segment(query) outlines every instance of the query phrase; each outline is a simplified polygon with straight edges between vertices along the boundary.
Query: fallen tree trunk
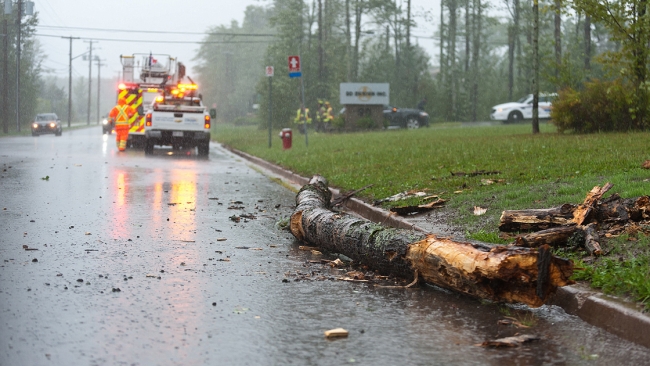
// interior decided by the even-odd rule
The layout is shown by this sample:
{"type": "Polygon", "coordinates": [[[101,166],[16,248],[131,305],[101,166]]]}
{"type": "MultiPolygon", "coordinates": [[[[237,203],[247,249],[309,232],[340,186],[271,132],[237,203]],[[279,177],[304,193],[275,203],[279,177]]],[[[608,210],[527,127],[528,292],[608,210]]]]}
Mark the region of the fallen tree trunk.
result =
{"type": "Polygon", "coordinates": [[[329,251],[343,254],[362,264],[386,274],[390,273],[408,278],[417,272],[425,282],[476,297],[501,302],[519,302],[534,306],[541,306],[558,287],[571,284],[570,277],[573,271],[573,262],[551,255],[549,251],[514,247],[492,246],[480,243],[461,242],[408,230],[393,229],[345,214],[330,211],[331,194],[323,177],[314,176],[308,185],[303,186],[296,198],[297,206],[291,217],[290,230],[296,238],[329,251]]]}

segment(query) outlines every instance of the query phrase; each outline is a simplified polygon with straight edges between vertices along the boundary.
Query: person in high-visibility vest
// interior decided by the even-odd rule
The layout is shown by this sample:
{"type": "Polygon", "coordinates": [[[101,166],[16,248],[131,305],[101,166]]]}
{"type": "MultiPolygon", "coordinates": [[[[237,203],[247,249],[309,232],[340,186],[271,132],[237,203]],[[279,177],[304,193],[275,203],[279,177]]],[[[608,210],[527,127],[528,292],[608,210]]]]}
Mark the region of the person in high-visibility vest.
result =
{"type": "Polygon", "coordinates": [[[322,119],[323,125],[323,129],[324,131],[328,131],[332,128],[331,124],[334,118],[333,115],[333,110],[329,102],[330,101],[325,101],[324,105],[322,109],[323,111],[321,119],[322,119]]]}
{"type": "Polygon", "coordinates": [[[135,111],[130,105],[126,104],[126,100],[123,98],[119,98],[118,103],[114,108],[110,111],[109,116],[114,122],[115,129],[116,133],[116,143],[119,151],[125,151],[127,143],[129,130],[129,120],[135,113],[135,111]]]}
{"type": "Polygon", "coordinates": [[[306,125],[311,125],[312,121],[311,117],[309,115],[309,108],[304,108],[304,114],[302,113],[303,109],[302,107],[297,110],[297,114],[295,120],[294,118],[294,123],[298,124],[298,128],[301,133],[305,133],[304,128],[304,123],[308,124],[306,125]]]}

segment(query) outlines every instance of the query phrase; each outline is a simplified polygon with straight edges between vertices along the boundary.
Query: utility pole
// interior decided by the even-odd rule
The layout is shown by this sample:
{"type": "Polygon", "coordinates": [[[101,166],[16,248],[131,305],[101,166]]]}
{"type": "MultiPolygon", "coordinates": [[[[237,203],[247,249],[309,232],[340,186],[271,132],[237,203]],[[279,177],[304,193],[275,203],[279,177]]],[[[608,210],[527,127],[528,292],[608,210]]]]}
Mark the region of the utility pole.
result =
{"type": "Polygon", "coordinates": [[[8,95],[8,82],[7,84],[8,74],[8,33],[7,20],[4,16],[3,25],[3,64],[2,95],[2,108],[3,130],[4,134],[8,134],[8,119],[9,119],[7,95],[8,95]]]}
{"type": "Polygon", "coordinates": [[[17,15],[17,51],[16,74],[16,119],[17,131],[20,132],[20,75],[21,53],[21,29],[22,7],[22,0],[18,0],[17,15]]]}
{"type": "Polygon", "coordinates": [[[91,105],[91,98],[92,76],[92,56],[93,44],[93,40],[89,40],[91,41],[85,41],[83,42],[88,42],[90,45],[90,51],[88,59],[89,63],[89,71],[88,88],[88,92],[87,121],[87,125],[91,124],[90,123],[91,105]]]}
{"type": "Polygon", "coordinates": [[[100,72],[101,66],[105,66],[106,65],[100,62],[103,60],[101,60],[96,56],[98,75],[97,80],[98,78],[97,87],[97,122],[99,125],[100,117],[101,106],[100,103],[100,91],[101,81],[100,72]]]}
{"type": "Polygon", "coordinates": [[[68,127],[71,127],[71,112],[72,108],[71,104],[72,84],[72,43],[73,39],[79,39],[79,37],[74,37],[70,36],[68,37],[60,37],[65,39],[69,39],[69,74],[68,101],[68,127]]]}

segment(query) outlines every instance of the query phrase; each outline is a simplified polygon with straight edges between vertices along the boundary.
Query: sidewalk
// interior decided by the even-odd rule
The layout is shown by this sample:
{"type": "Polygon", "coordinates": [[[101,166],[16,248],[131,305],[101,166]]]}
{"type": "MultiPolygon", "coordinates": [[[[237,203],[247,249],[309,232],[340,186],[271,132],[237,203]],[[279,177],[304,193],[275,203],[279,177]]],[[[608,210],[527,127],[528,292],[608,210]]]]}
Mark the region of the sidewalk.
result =
{"type": "MultiPolygon", "coordinates": [[[[646,347],[650,348],[650,317],[640,311],[634,303],[626,302],[618,298],[606,295],[580,284],[559,288],[550,305],[560,306],[568,314],[577,316],[586,322],[603,329],[622,338],[646,347]]],[[[424,219],[420,216],[405,218],[394,215],[380,208],[368,204],[352,196],[344,206],[353,213],[372,221],[396,228],[409,229],[441,235],[449,234],[450,230],[445,227],[424,219]]],[[[309,183],[309,178],[303,177],[259,158],[231,148],[226,149],[256,165],[262,173],[278,179],[286,186],[296,192],[304,185],[309,183]]],[[[335,197],[341,193],[335,189],[330,189],[335,197]]]]}

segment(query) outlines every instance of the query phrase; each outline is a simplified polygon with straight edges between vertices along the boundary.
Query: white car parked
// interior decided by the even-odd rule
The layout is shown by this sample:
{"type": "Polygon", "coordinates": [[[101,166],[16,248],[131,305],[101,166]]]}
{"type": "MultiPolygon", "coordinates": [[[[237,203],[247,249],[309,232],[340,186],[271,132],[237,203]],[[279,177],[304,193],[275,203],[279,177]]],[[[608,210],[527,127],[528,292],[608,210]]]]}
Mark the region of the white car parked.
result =
{"type": "MultiPolygon", "coordinates": [[[[514,123],[524,119],[532,119],[532,111],[533,95],[530,94],[515,102],[500,104],[493,107],[490,116],[491,120],[497,120],[504,121],[508,123],[514,123]]],[[[549,119],[552,106],[552,101],[557,97],[557,93],[545,94],[540,93],[538,102],[539,118],[542,119],[549,119]]]]}

